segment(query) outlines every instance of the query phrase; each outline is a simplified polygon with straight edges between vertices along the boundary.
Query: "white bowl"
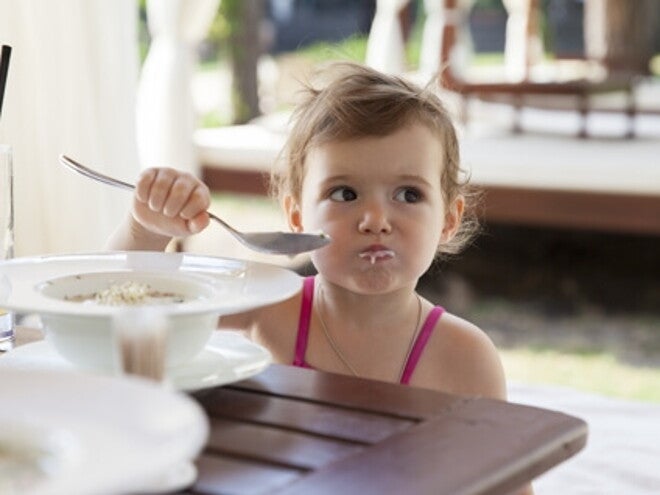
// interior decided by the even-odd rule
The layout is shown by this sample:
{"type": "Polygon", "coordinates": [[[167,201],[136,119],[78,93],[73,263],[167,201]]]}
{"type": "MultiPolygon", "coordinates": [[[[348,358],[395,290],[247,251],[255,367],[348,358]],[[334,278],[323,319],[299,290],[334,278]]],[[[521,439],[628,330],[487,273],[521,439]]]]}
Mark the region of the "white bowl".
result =
{"type": "Polygon", "coordinates": [[[202,351],[217,323],[217,316],[242,312],[289,298],[300,290],[302,279],[294,272],[275,265],[189,253],[170,253],[146,251],[114,251],[102,253],[78,253],[16,258],[0,262],[0,306],[22,315],[38,314],[45,324],[47,339],[51,340],[63,357],[81,367],[106,370],[113,366],[115,344],[112,338],[112,320],[125,308],[70,301],[65,298],[90,293],[106,288],[109,277],[116,281],[148,279],[155,288],[179,293],[190,298],[182,303],[159,305],[157,310],[162,311],[170,322],[167,366],[173,367],[192,359],[197,352],[202,351]]]}
{"type": "Polygon", "coordinates": [[[107,371],[115,369],[117,360],[116,343],[113,330],[115,317],[121,312],[134,311],[141,307],[148,307],[165,315],[167,319],[166,368],[180,365],[190,360],[203,350],[217,324],[218,312],[205,310],[194,311],[195,305],[202,304],[213,296],[216,289],[204,276],[176,272],[172,273],[141,271],[112,271],[83,273],[49,279],[38,285],[37,289],[42,295],[62,302],[60,313],[43,313],[41,317],[46,333],[46,337],[63,357],[82,368],[107,371]],[[81,304],[103,307],[102,314],[84,314],[79,311],[81,304]],[[146,295],[135,288],[148,290],[146,295]],[[130,301],[122,300],[119,295],[130,301]]]}

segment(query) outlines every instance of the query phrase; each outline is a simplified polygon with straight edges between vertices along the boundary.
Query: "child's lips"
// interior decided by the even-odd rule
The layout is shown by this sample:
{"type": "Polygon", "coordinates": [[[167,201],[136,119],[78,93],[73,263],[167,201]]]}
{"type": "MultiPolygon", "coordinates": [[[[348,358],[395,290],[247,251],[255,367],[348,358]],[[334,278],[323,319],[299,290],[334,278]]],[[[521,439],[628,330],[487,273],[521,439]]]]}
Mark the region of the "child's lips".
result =
{"type": "Polygon", "coordinates": [[[386,260],[394,258],[395,254],[394,251],[383,246],[372,246],[367,249],[359,253],[359,257],[363,259],[368,259],[372,265],[377,262],[386,260]]]}

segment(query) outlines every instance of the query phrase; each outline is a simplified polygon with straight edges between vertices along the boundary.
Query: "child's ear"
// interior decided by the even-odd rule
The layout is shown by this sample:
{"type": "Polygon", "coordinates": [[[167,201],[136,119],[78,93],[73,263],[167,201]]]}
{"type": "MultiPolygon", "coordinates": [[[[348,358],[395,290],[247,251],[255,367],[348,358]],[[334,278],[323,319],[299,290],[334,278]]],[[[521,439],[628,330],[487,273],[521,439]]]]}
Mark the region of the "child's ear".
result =
{"type": "Polygon", "coordinates": [[[465,205],[465,200],[463,196],[459,195],[448,208],[445,214],[445,220],[441,236],[440,242],[444,244],[450,241],[454,237],[460,226],[464,211],[465,205]]]}
{"type": "Polygon", "coordinates": [[[284,209],[289,227],[293,232],[302,232],[303,230],[301,209],[298,203],[294,197],[290,195],[286,195],[283,201],[284,209]]]}

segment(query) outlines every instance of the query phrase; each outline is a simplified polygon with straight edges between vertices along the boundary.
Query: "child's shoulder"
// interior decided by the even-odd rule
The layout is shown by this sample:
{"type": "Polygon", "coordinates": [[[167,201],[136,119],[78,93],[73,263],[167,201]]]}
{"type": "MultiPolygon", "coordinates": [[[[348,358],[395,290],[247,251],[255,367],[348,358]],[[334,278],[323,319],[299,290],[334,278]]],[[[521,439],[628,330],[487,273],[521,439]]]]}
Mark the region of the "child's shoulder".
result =
{"type": "Polygon", "coordinates": [[[453,354],[464,352],[469,353],[477,352],[484,353],[497,353],[494,345],[492,341],[484,331],[476,325],[465,319],[446,311],[445,311],[436,324],[435,332],[438,338],[438,343],[451,348],[453,354]]]}
{"type": "Polygon", "coordinates": [[[492,341],[485,332],[471,322],[445,311],[436,324],[433,334],[425,350],[425,370],[420,374],[429,384],[434,383],[439,384],[433,387],[459,394],[485,396],[496,398],[505,398],[504,374],[498,353],[492,341]]]}

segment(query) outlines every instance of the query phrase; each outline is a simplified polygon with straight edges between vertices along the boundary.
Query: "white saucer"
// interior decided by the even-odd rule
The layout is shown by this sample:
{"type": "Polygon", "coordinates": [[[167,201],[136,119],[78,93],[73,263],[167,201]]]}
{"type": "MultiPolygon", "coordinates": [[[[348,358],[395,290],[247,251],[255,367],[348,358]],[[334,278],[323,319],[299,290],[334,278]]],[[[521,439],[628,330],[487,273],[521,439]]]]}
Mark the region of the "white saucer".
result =
{"type": "MultiPolygon", "coordinates": [[[[166,373],[166,379],[176,390],[192,391],[227,384],[247,378],[265,369],[271,363],[271,356],[268,350],[252,342],[235,331],[214,331],[205,349],[187,364],[168,369],[166,373]]],[[[0,369],[7,368],[29,370],[76,370],[75,366],[62,358],[48,341],[45,340],[17,347],[0,358],[0,369]]]]}
{"type": "Polygon", "coordinates": [[[104,495],[135,492],[139,490],[152,492],[174,487],[180,488],[191,481],[194,470],[185,471],[206,442],[209,430],[208,421],[201,407],[191,398],[145,380],[95,375],[72,370],[35,370],[3,369],[0,384],[2,403],[0,410],[0,444],[5,470],[0,477],[0,492],[27,495],[52,495],[71,494],[104,495]],[[169,479],[170,473],[179,471],[180,466],[183,470],[179,479],[169,479]]]}

